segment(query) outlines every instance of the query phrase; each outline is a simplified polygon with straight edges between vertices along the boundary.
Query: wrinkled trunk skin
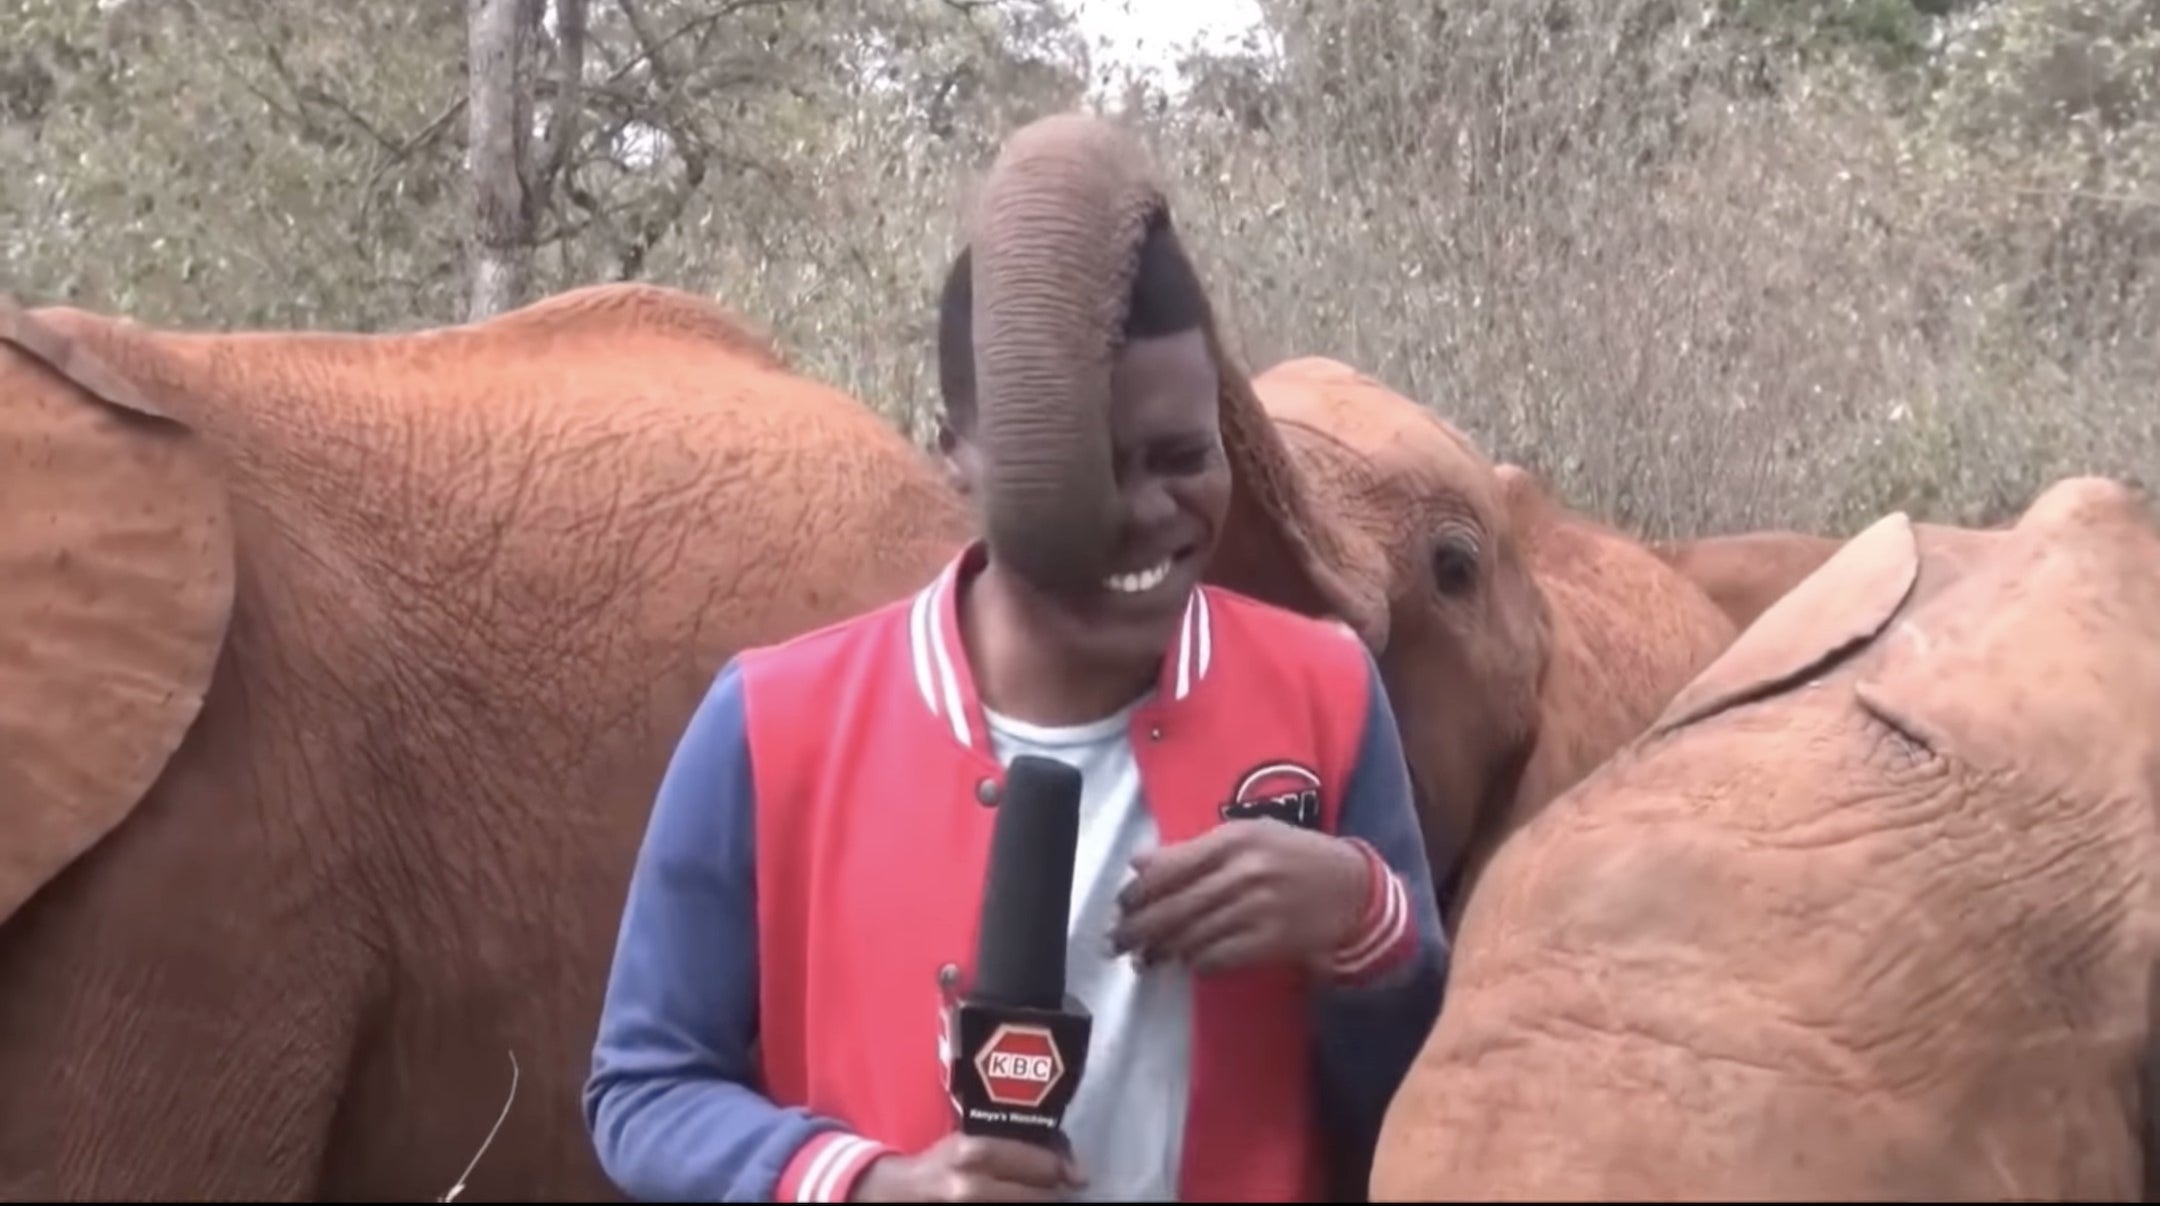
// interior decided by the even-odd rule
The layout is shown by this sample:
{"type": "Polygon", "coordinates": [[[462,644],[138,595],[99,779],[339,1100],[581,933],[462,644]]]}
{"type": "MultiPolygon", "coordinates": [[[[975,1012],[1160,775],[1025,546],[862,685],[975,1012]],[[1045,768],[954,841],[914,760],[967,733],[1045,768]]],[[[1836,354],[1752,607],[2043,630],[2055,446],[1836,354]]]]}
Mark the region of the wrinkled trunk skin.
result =
{"type": "Polygon", "coordinates": [[[1057,118],[1025,128],[1011,139],[987,181],[973,244],[979,442],[984,454],[980,486],[985,536],[996,557],[1039,585],[1054,589],[1083,586],[1104,576],[1119,531],[1108,415],[1113,336],[1122,322],[1142,220],[1152,199],[1121,137],[1087,119],[1057,118]]]}
{"type": "Polygon", "coordinates": [[[980,485],[985,536],[996,557],[1031,581],[1053,588],[1078,586],[1104,576],[1116,532],[1111,448],[1106,411],[1109,396],[1107,362],[1058,346],[1058,328],[1071,326],[1050,290],[1005,303],[1014,316],[1024,315],[1031,337],[1013,336],[979,354],[981,379],[992,384],[983,397],[997,400],[980,409],[978,438],[984,453],[980,485]]]}

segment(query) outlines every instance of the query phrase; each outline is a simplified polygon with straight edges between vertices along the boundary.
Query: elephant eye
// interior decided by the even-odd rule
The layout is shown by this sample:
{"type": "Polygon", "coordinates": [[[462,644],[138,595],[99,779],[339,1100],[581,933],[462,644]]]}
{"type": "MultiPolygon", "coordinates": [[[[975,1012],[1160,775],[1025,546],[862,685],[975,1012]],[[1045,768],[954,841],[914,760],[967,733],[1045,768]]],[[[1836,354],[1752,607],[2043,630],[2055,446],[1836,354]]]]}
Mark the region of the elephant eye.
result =
{"type": "Polygon", "coordinates": [[[1477,583],[1479,566],[1479,551],[1475,540],[1466,534],[1452,533],[1442,537],[1432,552],[1432,572],[1435,586],[1441,594],[1451,597],[1461,596],[1471,591],[1477,583]]]}

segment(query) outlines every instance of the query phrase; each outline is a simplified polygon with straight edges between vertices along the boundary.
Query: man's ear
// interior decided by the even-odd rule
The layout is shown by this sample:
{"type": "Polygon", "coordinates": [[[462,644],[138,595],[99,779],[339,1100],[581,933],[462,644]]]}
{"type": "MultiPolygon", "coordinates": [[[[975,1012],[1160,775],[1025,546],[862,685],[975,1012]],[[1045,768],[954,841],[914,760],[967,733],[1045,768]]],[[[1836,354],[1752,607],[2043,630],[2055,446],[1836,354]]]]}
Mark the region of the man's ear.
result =
{"type": "Polygon", "coordinates": [[[936,443],[945,467],[948,479],[955,491],[964,497],[972,494],[972,483],[976,468],[974,450],[950,425],[941,420],[937,426],[936,443]]]}

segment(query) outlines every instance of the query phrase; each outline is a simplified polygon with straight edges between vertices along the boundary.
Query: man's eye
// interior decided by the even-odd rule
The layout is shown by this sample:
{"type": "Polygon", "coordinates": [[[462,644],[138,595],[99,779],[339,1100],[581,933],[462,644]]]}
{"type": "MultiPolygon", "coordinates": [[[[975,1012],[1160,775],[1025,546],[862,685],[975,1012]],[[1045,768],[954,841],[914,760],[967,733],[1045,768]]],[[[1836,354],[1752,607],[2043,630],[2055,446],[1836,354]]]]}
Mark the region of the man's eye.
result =
{"type": "Polygon", "coordinates": [[[1155,459],[1157,472],[1175,475],[1188,475],[1200,472],[1209,466],[1213,449],[1203,446],[1164,450],[1155,459]]]}

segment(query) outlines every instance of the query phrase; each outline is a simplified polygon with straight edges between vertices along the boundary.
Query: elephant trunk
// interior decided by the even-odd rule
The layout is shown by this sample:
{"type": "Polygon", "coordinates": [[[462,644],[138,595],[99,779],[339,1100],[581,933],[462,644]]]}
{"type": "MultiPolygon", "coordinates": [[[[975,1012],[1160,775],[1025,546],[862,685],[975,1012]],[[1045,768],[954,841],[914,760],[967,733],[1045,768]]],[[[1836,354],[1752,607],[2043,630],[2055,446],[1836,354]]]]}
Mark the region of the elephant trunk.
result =
{"type": "Polygon", "coordinates": [[[985,538],[997,558],[1033,583],[1055,590],[1085,587],[1109,573],[1120,527],[1110,426],[1111,374],[1146,224],[1165,207],[1137,143],[1102,119],[1069,113],[1041,120],[1019,130],[1004,147],[986,182],[972,236],[978,446],[983,454],[980,481],[985,538]]]}

